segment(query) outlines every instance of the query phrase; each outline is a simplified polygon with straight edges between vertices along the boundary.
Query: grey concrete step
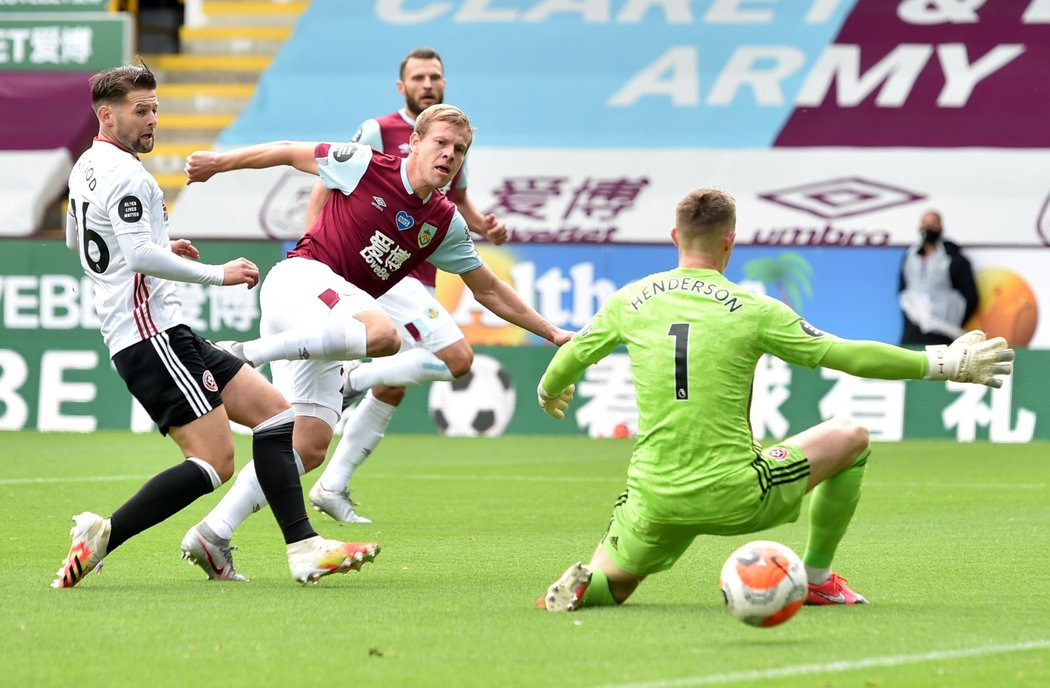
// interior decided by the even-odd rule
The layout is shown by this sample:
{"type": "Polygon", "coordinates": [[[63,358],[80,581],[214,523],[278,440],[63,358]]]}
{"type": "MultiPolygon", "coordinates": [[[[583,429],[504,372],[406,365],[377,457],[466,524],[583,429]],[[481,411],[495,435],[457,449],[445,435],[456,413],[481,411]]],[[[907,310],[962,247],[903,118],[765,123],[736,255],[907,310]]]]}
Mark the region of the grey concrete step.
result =
{"type": "MultiPolygon", "coordinates": [[[[211,140],[202,139],[194,141],[157,143],[152,152],[141,156],[143,166],[155,176],[168,175],[184,175],[184,169],[186,158],[195,151],[212,149],[214,145],[211,140]]],[[[165,131],[159,130],[162,140],[165,131]]]]}
{"type": "Polygon", "coordinates": [[[162,114],[209,113],[239,113],[251,99],[256,88],[254,83],[160,83],[157,90],[162,114]]]}
{"type": "Polygon", "coordinates": [[[194,27],[183,26],[180,30],[180,42],[183,54],[194,55],[222,54],[233,55],[275,55],[291,35],[293,28],[289,26],[213,26],[194,27]]]}
{"type": "Polygon", "coordinates": [[[203,24],[209,26],[251,25],[256,26],[290,26],[296,24],[300,15],[308,8],[309,2],[261,2],[257,0],[207,0],[203,7],[203,24]]]}
{"type": "Polygon", "coordinates": [[[174,113],[166,115],[162,113],[160,117],[157,136],[157,144],[180,144],[203,141],[214,141],[222,130],[235,120],[238,113],[190,113],[178,114],[174,113]]]}
{"type": "Polygon", "coordinates": [[[146,63],[157,76],[159,82],[165,84],[210,83],[245,84],[256,84],[260,75],[269,65],[272,60],[272,55],[207,55],[161,54],[142,56],[146,63]]]}

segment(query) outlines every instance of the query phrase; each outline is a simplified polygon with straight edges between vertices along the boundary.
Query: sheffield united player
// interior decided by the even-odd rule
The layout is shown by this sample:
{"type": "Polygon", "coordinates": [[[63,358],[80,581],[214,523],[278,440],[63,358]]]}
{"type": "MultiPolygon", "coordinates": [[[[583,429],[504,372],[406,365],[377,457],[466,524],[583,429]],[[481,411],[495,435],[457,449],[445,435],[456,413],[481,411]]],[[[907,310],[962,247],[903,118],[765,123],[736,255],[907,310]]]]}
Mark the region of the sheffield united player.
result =
{"type": "MultiPolygon", "coordinates": [[[[195,262],[200,253],[186,240],[169,241],[162,191],[137,156],[153,149],[158,107],[155,76],[142,64],[105,70],[91,77],[92,103],[100,124],[99,134],[71,171],[66,246],[78,253],[86,275],[92,280],[102,335],[118,373],[163,433],[172,436],[186,459],[150,479],[108,518],[87,511],[73,517],[72,545],[52,587],[72,588],[126,540],[172,515],[229,479],[235,467],[230,419],[253,428],[253,454],[258,463],[258,477],[284,535],[292,576],[303,583],[339,571],[356,569],[379,552],[376,543],[346,543],[322,538],[314,532],[307,517],[292,451],[293,413],[281,393],[248,365],[196,335],[185,323],[175,282],[255,286],[260,275],[256,265],[241,257],[219,266],[195,262]]],[[[194,528],[183,545],[186,556],[206,570],[211,578],[239,579],[229,559],[229,545],[205,529],[194,528]]]]}

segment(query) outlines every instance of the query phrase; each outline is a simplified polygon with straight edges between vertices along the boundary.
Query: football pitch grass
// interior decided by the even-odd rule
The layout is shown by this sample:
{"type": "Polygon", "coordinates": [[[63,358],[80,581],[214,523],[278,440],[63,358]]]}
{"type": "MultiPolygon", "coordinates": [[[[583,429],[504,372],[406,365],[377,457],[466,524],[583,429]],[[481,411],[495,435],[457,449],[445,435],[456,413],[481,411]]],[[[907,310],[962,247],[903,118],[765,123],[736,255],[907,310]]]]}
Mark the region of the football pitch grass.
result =
{"type": "MultiPolygon", "coordinates": [[[[250,518],[234,536],[236,566],[251,582],[215,582],[179,558],[180,538],[218,499],[225,487],[122,546],[108,559],[103,574],[89,576],[73,590],[52,590],[48,585],[68,549],[69,516],[89,509],[107,516],[149,476],[178,460],[171,440],[113,432],[86,434],[0,433],[0,555],[3,686],[605,686],[655,688],[694,686],[949,687],[1050,686],[1050,444],[1004,445],[914,441],[875,445],[856,517],[836,560],[836,567],[872,604],[853,608],[805,607],[792,621],[770,630],[745,626],[725,612],[717,584],[721,564],[731,551],[749,539],[773,539],[803,551],[806,520],[745,538],[699,538],[672,570],[649,578],[624,607],[554,615],[534,609],[534,601],[571,562],[588,559],[623,486],[630,441],[544,437],[453,439],[422,435],[389,437],[353,479],[354,497],[374,525],[341,526],[311,510],[313,525],[325,536],[381,542],[381,556],[362,570],[305,587],[291,581],[279,532],[268,510],[250,518]]],[[[238,437],[238,465],[247,459],[251,442],[238,437]]]]}

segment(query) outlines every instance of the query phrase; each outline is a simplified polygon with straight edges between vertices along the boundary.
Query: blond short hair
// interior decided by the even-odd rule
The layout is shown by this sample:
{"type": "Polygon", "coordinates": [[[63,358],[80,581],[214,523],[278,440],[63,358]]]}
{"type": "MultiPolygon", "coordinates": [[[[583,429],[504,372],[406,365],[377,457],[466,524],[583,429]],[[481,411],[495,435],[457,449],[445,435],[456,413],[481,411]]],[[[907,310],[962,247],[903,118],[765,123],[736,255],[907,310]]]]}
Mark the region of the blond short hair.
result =
{"type": "Polygon", "coordinates": [[[415,131],[421,138],[425,138],[427,131],[434,122],[446,122],[454,126],[466,127],[468,133],[468,148],[473,141],[474,131],[469,119],[465,113],[457,107],[446,104],[435,104],[426,108],[416,119],[415,131]]]}

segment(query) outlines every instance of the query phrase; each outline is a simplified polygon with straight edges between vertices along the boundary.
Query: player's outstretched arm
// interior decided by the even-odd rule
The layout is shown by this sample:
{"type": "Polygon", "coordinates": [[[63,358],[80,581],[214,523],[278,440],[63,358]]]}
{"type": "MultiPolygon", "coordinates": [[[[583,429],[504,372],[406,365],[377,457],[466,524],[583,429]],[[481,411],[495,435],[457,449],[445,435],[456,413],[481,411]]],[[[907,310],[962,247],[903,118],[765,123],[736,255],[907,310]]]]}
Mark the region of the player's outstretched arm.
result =
{"type": "Polygon", "coordinates": [[[922,379],[926,371],[926,357],[924,353],[880,342],[865,340],[834,340],[819,364],[823,367],[838,370],[857,377],[890,380],[922,379]]]}
{"type": "Polygon", "coordinates": [[[239,148],[225,152],[203,151],[195,151],[188,156],[185,168],[187,184],[207,181],[216,174],[242,169],[261,169],[285,165],[313,174],[318,174],[315,155],[316,143],[280,141],[239,148]]]}
{"type": "Polygon", "coordinates": [[[511,286],[492,273],[486,266],[482,266],[460,275],[478,302],[503,319],[551,342],[559,346],[571,340],[572,333],[555,326],[523,301],[511,286]]]}
{"type": "Polygon", "coordinates": [[[1003,386],[1001,377],[1012,374],[1013,351],[1002,337],[987,341],[983,332],[973,331],[964,335],[948,346],[930,346],[924,351],[915,351],[879,342],[843,340],[834,341],[821,361],[821,366],[838,370],[860,377],[875,379],[927,379],[977,383],[996,388],[1003,386]]]}

